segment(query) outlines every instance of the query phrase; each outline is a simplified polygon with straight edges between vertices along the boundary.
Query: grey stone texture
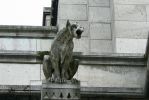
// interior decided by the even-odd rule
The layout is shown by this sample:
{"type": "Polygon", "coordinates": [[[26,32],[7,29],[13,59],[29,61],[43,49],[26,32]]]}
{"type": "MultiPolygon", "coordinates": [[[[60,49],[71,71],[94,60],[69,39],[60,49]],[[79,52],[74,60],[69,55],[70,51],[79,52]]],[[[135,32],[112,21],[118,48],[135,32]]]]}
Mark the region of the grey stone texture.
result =
{"type": "Polygon", "coordinates": [[[46,20],[44,21],[46,21],[45,26],[50,26],[51,20],[51,16],[46,16],[46,20]]]}
{"type": "Polygon", "coordinates": [[[113,50],[112,49],[113,45],[112,47],[112,41],[110,40],[91,40],[90,52],[103,53],[112,53],[113,50]]]}
{"type": "Polygon", "coordinates": [[[40,64],[19,64],[13,63],[15,64],[9,63],[0,63],[0,67],[1,71],[0,76],[0,85],[30,85],[31,83],[31,79],[32,81],[35,80],[40,80],[40,64]]]}
{"type": "Polygon", "coordinates": [[[146,50],[146,48],[147,40],[145,39],[134,39],[120,38],[116,38],[116,52],[119,53],[143,53],[144,54],[146,50]]]}
{"type": "Polygon", "coordinates": [[[62,4],[87,4],[88,2],[88,0],[60,0],[59,3],[62,4]]]}
{"type": "Polygon", "coordinates": [[[111,29],[111,25],[109,24],[93,23],[91,24],[90,25],[90,35],[91,39],[112,39],[111,29]]]}
{"type": "Polygon", "coordinates": [[[74,50],[72,51],[77,52],[88,53],[89,51],[89,42],[90,44],[89,38],[83,37],[82,38],[78,40],[79,39],[74,39],[74,50]]]}
{"type": "Polygon", "coordinates": [[[26,51],[36,51],[36,40],[34,39],[21,39],[7,38],[1,38],[0,41],[0,50],[16,50],[21,51],[19,50],[26,51]]]}
{"type": "Polygon", "coordinates": [[[115,40],[116,47],[115,52],[120,53],[144,53],[145,51],[146,39],[148,38],[149,26],[148,21],[149,11],[148,9],[149,5],[149,1],[147,0],[113,0],[114,2],[114,14],[113,33],[115,33],[115,40]]]}
{"type": "Polygon", "coordinates": [[[51,40],[52,42],[53,40],[53,36],[52,34],[56,32],[56,28],[52,27],[31,26],[2,26],[1,24],[0,29],[0,50],[1,60],[0,67],[1,71],[0,76],[0,85],[41,85],[41,75],[40,73],[41,67],[39,63],[37,65],[37,59],[33,59],[35,58],[35,54],[31,55],[31,52],[42,51],[50,50],[46,47],[50,47],[51,40]],[[31,56],[27,57],[28,53],[31,56]],[[43,38],[44,36],[44,40],[43,38]],[[23,64],[22,62],[23,60],[23,64]]]}
{"type": "Polygon", "coordinates": [[[28,36],[28,32],[32,32],[35,33],[30,35],[33,36],[35,35],[33,34],[44,32],[41,34],[45,35],[43,34],[48,33],[56,32],[57,31],[57,27],[53,26],[43,26],[45,27],[39,26],[24,26],[10,25],[0,25],[0,32],[4,32],[4,34],[7,34],[7,32],[12,32],[11,34],[9,33],[9,36],[24,36],[22,35],[27,36],[25,34],[27,34],[28,36]],[[18,32],[18,34],[15,33],[18,32]],[[23,35],[24,32],[26,33],[24,34],[23,35]]]}
{"type": "Polygon", "coordinates": [[[90,87],[122,87],[127,87],[131,88],[136,87],[142,88],[140,87],[144,86],[145,80],[145,73],[144,73],[146,69],[141,67],[136,67],[138,68],[131,66],[115,66],[101,65],[95,66],[97,65],[90,65],[92,66],[81,65],[78,70],[78,79],[81,80],[81,85],[85,87],[85,86],[90,87]]]}
{"type": "MultiPolygon", "coordinates": [[[[105,94],[109,93],[113,95],[118,92],[121,95],[125,95],[127,92],[129,95],[139,94],[137,93],[142,94],[144,89],[145,80],[146,68],[146,62],[144,58],[144,55],[138,54],[89,54],[83,55],[85,54],[81,54],[74,57],[79,58],[80,58],[80,65],[78,71],[75,76],[75,78],[79,79],[81,82],[81,96],[84,92],[85,93],[90,96],[92,93],[97,95],[96,96],[100,95],[97,93],[101,93],[105,94]]],[[[11,53],[9,52],[4,54],[6,57],[10,57],[9,61],[5,62],[5,64],[1,63],[0,66],[1,72],[0,85],[5,85],[3,84],[12,85],[25,85],[30,86],[29,89],[30,89],[29,93],[36,92],[34,93],[40,92],[41,80],[44,79],[43,75],[41,62],[35,61],[33,59],[30,63],[28,59],[32,57],[34,53],[28,53],[28,56],[25,52],[21,54],[16,54],[19,55],[14,57],[15,56],[11,53]],[[12,63],[8,63],[12,60],[17,59],[23,60],[24,63],[16,64],[18,62],[12,63]],[[21,59],[25,56],[26,58],[27,59],[21,59]],[[31,87],[36,85],[36,88],[31,87]],[[20,55],[24,55],[24,56],[19,56],[20,55]],[[39,87],[37,90],[37,86],[39,87]]],[[[26,93],[27,91],[24,92],[24,90],[18,90],[22,93],[26,93]]],[[[3,55],[1,54],[0,54],[1,57],[3,55]]],[[[38,58],[33,58],[36,59],[38,58]]],[[[1,59],[0,60],[2,63],[1,59]]]]}
{"type": "Polygon", "coordinates": [[[145,5],[115,5],[115,20],[117,20],[124,21],[122,20],[127,21],[146,21],[147,20],[147,16],[146,9],[145,5]]]}
{"type": "Polygon", "coordinates": [[[89,0],[89,6],[95,6],[108,7],[110,6],[110,4],[109,0],[89,0]]]}
{"type": "MultiPolygon", "coordinates": [[[[117,87],[136,88],[140,88],[144,87],[145,75],[146,71],[145,62],[143,56],[144,55],[128,54],[120,54],[112,55],[106,54],[108,55],[101,54],[103,55],[91,55],[85,56],[81,55],[77,56],[81,59],[80,64],[78,71],[75,76],[75,78],[79,79],[81,82],[81,87],[117,87]]],[[[27,85],[41,85],[41,80],[45,78],[43,77],[42,72],[42,68],[39,63],[38,61],[36,65],[34,61],[34,64],[29,64],[31,63],[25,64],[2,64],[1,62],[1,73],[0,84],[18,85],[22,84],[27,85]],[[3,77],[9,77],[4,79],[3,77]],[[15,80],[23,80],[21,81],[17,81],[15,80]],[[17,75],[19,74],[20,76],[17,75]],[[13,82],[12,80],[13,78],[13,82]]],[[[27,58],[32,55],[30,55],[25,58],[27,58]]],[[[15,59],[18,57],[14,58],[15,59]]]]}
{"type": "Polygon", "coordinates": [[[87,13],[87,5],[72,5],[62,4],[60,5],[59,6],[59,19],[63,19],[78,20],[87,20],[87,16],[88,18],[87,13]],[[72,10],[73,8],[73,12],[72,10]],[[73,13],[75,14],[72,14],[73,13]]]}
{"type": "Polygon", "coordinates": [[[46,99],[51,100],[80,100],[80,82],[76,83],[72,83],[71,81],[67,81],[67,83],[60,84],[56,83],[52,83],[47,81],[43,81],[42,84],[41,96],[41,100],[48,100],[46,99]]]}
{"type": "Polygon", "coordinates": [[[89,22],[110,22],[111,20],[110,12],[110,8],[104,7],[89,7],[89,22]],[[105,14],[105,12],[106,12],[106,13],[105,14]]]}
{"type": "Polygon", "coordinates": [[[149,22],[149,5],[146,6],[147,16],[147,22],[149,22]]]}
{"type": "Polygon", "coordinates": [[[51,45],[53,41],[53,39],[36,39],[37,45],[36,49],[37,47],[37,51],[49,51],[51,47],[51,45]]]}
{"type": "Polygon", "coordinates": [[[116,38],[120,38],[135,39],[147,39],[148,35],[149,27],[149,23],[147,22],[142,22],[132,21],[134,22],[126,21],[115,21],[114,26],[115,24],[115,30],[116,38]]]}
{"type": "Polygon", "coordinates": [[[113,0],[115,4],[149,4],[149,1],[147,0],[113,0]]]}
{"type": "Polygon", "coordinates": [[[55,37],[55,36],[54,32],[55,34],[57,30],[57,28],[48,26],[49,27],[33,26],[2,26],[1,24],[0,29],[0,50],[3,51],[7,50],[11,51],[9,50],[18,51],[48,51],[50,50],[51,42],[52,42],[54,37],[55,37]]]}
{"type": "Polygon", "coordinates": [[[51,44],[53,40],[54,39],[24,39],[20,38],[22,39],[12,38],[1,38],[0,41],[0,50],[9,50],[24,51],[49,51],[50,49],[51,44]]]}

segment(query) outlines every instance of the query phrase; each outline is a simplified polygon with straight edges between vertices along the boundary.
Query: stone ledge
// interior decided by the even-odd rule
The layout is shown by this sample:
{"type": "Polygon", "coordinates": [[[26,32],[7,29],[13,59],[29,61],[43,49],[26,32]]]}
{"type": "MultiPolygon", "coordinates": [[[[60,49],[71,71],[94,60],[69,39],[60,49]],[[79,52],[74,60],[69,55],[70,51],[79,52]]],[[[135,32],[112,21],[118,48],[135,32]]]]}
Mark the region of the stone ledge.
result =
{"type": "Polygon", "coordinates": [[[81,96],[88,97],[104,96],[112,96],[119,97],[123,97],[127,98],[127,97],[129,98],[133,97],[131,98],[138,98],[146,96],[144,94],[144,90],[140,88],[131,88],[117,87],[81,87],[81,96]]]}
{"type": "Polygon", "coordinates": [[[58,29],[56,28],[58,27],[52,26],[16,26],[10,25],[12,26],[6,25],[0,25],[0,38],[7,37],[17,37],[21,38],[19,37],[27,38],[25,37],[30,38],[50,38],[48,37],[54,38],[56,34],[58,29]]]}
{"type": "Polygon", "coordinates": [[[39,31],[46,32],[55,31],[53,32],[57,31],[57,27],[53,26],[24,26],[10,25],[0,25],[0,32],[6,31],[7,32],[11,31],[15,31],[19,32],[17,31],[23,32],[21,31],[30,32],[35,32],[39,31]]]}
{"type": "Polygon", "coordinates": [[[110,54],[89,54],[73,55],[77,58],[80,59],[80,64],[93,65],[113,65],[124,66],[128,66],[130,65],[135,66],[144,66],[146,65],[146,61],[143,54],[123,54],[125,53],[121,54],[123,53],[119,54],[112,54],[108,53],[110,54]]]}
{"type": "Polygon", "coordinates": [[[34,52],[27,51],[29,52],[25,51],[26,52],[22,51],[0,51],[0,63],[24,63],[28,64],[33,63],[39,63],[36,58],[37,58],[36,55],[36,53],[34,52]]]}
{"type": "MultiPolygon", "coordinates": [[[[81,97],[90,97],[105,96],[112,96],[119,97],[140,98],[145,96],[144,94],[144,90],[141,88],[132,88],[116,87],[81,87],[81,97]]],[[[40,85],[36,86],[38,85],[30,86],[32,85],[0,85],[0,95],[3,94],[9,94],[7,93],[12,94],[35,94],[40,95],[41,86],[40,85]]]]}
{"type": "MultiPolygon", "coordinates": [[[[74,58],[79,59],[80,59],[80,64],[85,65],[114,65],[123,66],[127,66],[131,65],[135,67],[136,66],[140,66],[145,67],[146,65],[146,59],[145,59],[143,54],[83,54],[78,52],[74,52],[74,58]]],[[[27,63],[25,64],[34,63],[40,64],[42,63],[42,59],[41,58],[37,53],[38,52],[22,51],[1,51],[0,54],[0,63],[27,63]]]]}

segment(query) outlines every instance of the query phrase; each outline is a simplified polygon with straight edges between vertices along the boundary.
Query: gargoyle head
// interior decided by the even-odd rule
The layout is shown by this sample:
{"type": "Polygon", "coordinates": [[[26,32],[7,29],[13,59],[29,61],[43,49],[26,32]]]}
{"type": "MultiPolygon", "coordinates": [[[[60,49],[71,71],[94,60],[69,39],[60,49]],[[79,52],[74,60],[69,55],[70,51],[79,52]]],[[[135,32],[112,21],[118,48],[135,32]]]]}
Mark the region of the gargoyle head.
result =
{"type": "Polygon", "coordinates": [[[80,26],[77,22],[73,24],[70,24],[69,20],[67,20],[66,28],[70,30],[70,32],[73,36],[74,37],[78,39],[80,39],[83,32],[84,32],[84,28],[80,26]]]}

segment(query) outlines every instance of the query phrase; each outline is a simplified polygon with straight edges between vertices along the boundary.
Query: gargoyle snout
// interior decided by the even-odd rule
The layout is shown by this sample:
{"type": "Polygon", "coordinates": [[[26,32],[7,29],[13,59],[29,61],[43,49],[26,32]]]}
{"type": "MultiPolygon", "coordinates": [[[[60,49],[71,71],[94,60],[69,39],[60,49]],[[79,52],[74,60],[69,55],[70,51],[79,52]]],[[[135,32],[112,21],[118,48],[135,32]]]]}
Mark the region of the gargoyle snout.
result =
{"type": "Polygon", "coordinates": [[[82,33],[84,32],[84,28],[82,27],[79,28],[79,30],[78,28],[76,32],[78,39],[81,38],[82,33]]]}

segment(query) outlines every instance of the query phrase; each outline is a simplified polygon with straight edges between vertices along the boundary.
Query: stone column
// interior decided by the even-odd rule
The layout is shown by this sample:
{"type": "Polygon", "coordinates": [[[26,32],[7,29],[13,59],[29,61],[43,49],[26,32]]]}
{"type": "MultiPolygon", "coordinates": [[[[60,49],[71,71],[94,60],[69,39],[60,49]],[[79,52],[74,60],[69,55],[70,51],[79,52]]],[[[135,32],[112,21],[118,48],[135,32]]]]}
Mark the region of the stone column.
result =
{"type": "Polygon", "coordinates": [[[148,99],[149,95],[149,58],[147,61],[147,66],[146,79],[145,91],[145,95],[148,99]]]}
{"type": "Polygon", "coordinates": [[[146,78],[145,92],[145,95],[148,99],[149,95],[149,34],[148,37],[146,49],[145,57],[147,62],[146,61],[147,65],[146,78]]]}

